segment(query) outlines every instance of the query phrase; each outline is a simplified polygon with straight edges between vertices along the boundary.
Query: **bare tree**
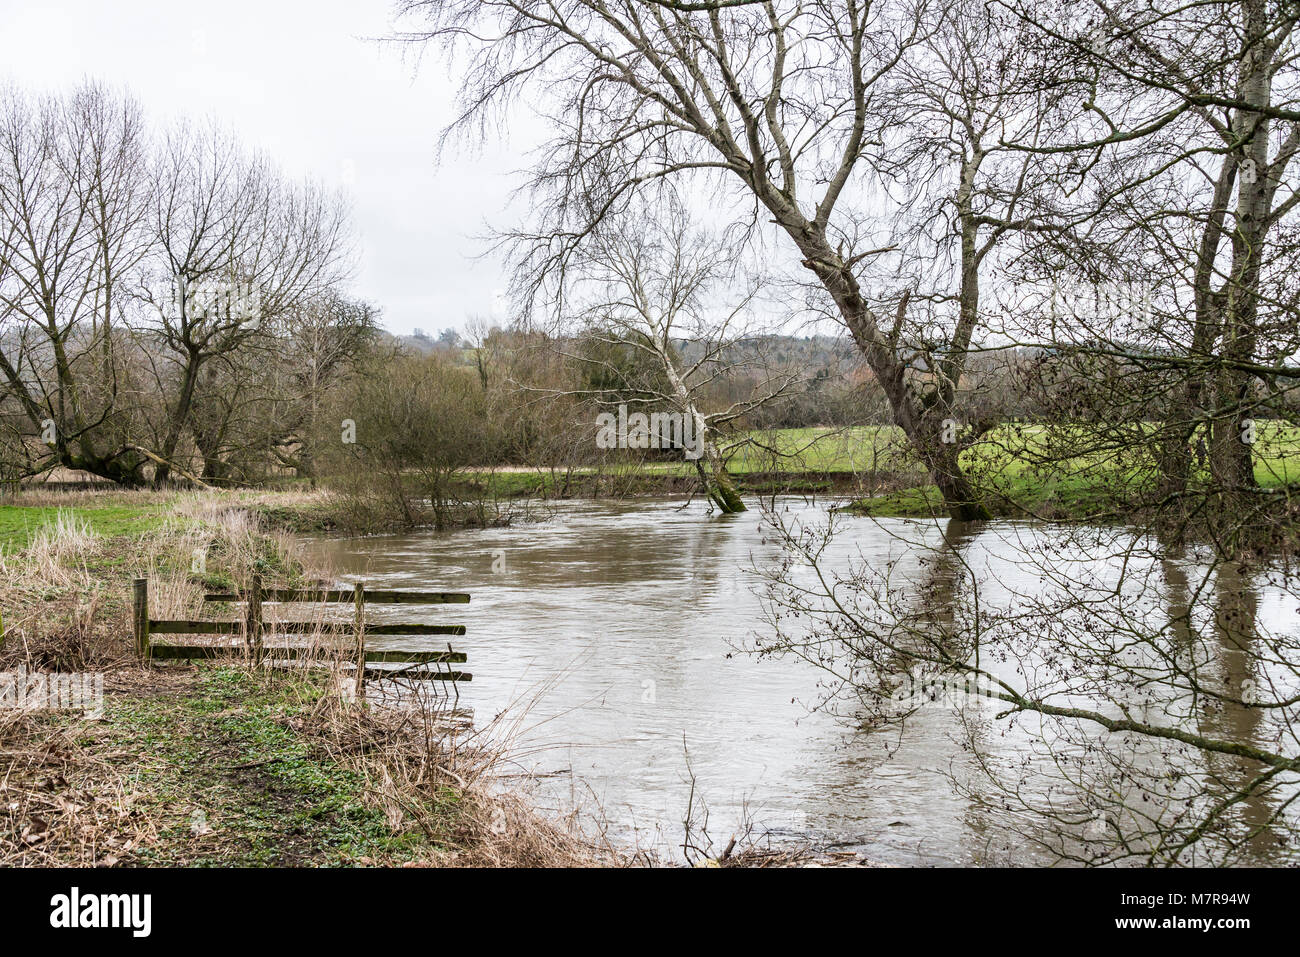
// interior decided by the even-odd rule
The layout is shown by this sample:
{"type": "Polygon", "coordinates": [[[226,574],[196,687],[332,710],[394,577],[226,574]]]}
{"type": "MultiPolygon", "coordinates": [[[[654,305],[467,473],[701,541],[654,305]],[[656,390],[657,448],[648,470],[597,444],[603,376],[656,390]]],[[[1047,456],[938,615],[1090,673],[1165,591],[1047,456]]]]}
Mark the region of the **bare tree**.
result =
{"type": "Polygon", "coordinates": [[[230,355],[268,334],[269,325],[329,291],[347,273],[350,251],[347,212],[340,200],[310,183],[299,187],[283,180],[265,160],[247,155],[218,129],[181,126],[167,135],[154,165],[153,199],[148,220],[156,244],[143,296],[149,308],[150,333],[165,347],[155,373],[170,400],[167,417],[159,432],[156,482],[165,482],[174,468],[180,442],[192,425],[193,408],[204,366],[218,357],[230,355]]]}
{"type": "Polygon", "coordinates": [[[267,446],[280,465],[292,468],[300,475],[316,479],[314,442],[323,405],[329,392],[340,384],[356,362],[364,358],[378,328],[379,312],[375,306],[330,292],[289,312],[276,326],[276,340],[267,357],[277,387],[268,419],[267,446]]]}
{"type": "Polygon", "coordinates": [[[140,227],[139,202],[145,188],[140,175],[144,154],[142,122],[135,102],[87,85],[65,97],[34,101],[12,89],[2,94],[0,124],[0,371],[5,389],[0,401],[13,406],[24,423],[25,474],[34,474],[57,464],[127,483],[138,482],[147,459],[136,447],[132,408],[139,399],[123,379],[126,370],[118,354],[126,279],[144,256],[147,240],[140,227]]]}
{"type": "MultiPolygon", "coordinates": [[[[1069,79],[1046,82],[1058,59],[1034,43],[1033,29],[999,7],[976,0],[950,0],[928,11],[924,36],[901,57],[879,109],[894,121],[872,157],[893,215],[889,250],[863,269],[876,289],[877,309],[894,316],[888,339],[909,370],[909,386],[917,405],[929,419],[949,424],[941,439],[956,456],[979,441],[998,421],[993,413],[1002,403],[974,395],[967,375],[972,359],[999,347],[1007,323],[1006,268],[1024,245],[1058,233],[1064,221],[1056,198],[1062,183],[1061,163],[1034,148],[1070,122],[1069,110],[1060,105],[1069,79]],[[886,296],[891,285],[902,293],[886,296]]],[[[980,509],[966,509],[966,517],[977,517],[980,509]]]]}
{"type": "Polygon", "coordinates": [[[1074,224],[1040,245],[1033,256],[1046,267],[1143,286],[1141,310],[1051,320],[1035,337],[1041,345],[1122,360],[1135,375],[1111,395],[1114,445],[1149,448],[1159,473],[1158,500],[1187,499],[1185,510],[1198,509],[1207,490],[1216,500],[1212,513],[1234,515],[1255,508],[1255,457],[1249,440],[1256,418],[1283,415],[1298,381],[1292,359],[1299,345],[1293,275],[1298,247],[1292,234],[1297,203],[1296,157],[1300,149],[1300,82],[1294,50],[1299,11],[1292,5],[1257,2],[1186,5],[1158,2],[1112,3],[1088,0],[1053,18],[1034,6],[1016,6],[1023,19],[1064,52],[1091,90],[1083,116],[1040,146],[1043,155],[1077,155],[1073,178],[1074,224]],[[1150,429],[1133,429],[1134,408],[1156,421],[1150,429]],[[1188,483],[1206,465],[1196,489],[1188,483]]]}
{"type": "Polygon", "coordinates": [[[985,514],[961,468],[956,447],[942,442],[944,410],[924,403],[911,387],[909,361],[861,285],[861,269],[880,253],[879,224],[872,202],[870,149],[894,118],[880,104],[900,59],[933,28],[927,4],[873,0],[838,3],[701,3],[502,0],[466,5],[437,0],[408,0],[399,7],[417,26],[404,37],[415,42],[435,41],[471,56],[462,91],[461,131],[484,122],[494,109],[507,109],[527,86],[545,91],[536,104],[556,130],[532,175],[533,196],[540,213],[538,229],[514,236],[524,270],[535,278],[566,268],[575,252],[607,216],[625,208],[647,185],[670,178],[702,177],[737,190],[754,231],[769,217],[830,299],[889,398],[894,416],[925,463],[954,515],[973,518],[985,514]]]}
{"type": "MultiPolygon", "coordinates": [[[[657,210],[608,217],[572,259],[567,274],[569,289],[555,300],[562,304],[558,332],[577,332],[583,342],[603,344],[608,349],[570,357],[583,362],[611,364],[606,356],[628,350],[643,356],[649,375],[636,375],[626,384],[633,392],[629,422],[638,417],[624,437],[632,447],[674,447],[693,462],[706,496],[723,513],[743,511],[745,507],[726,466],[719,440],[729,426],[763,406],[792,393],[804,376],[767,356],[760,327],[771,322],[759,317],[758,288],[738,275],[735,250],[694,226],[682,205],[671,201],[657,210]],[[709,393],[721,382],[734,382],[755,375],[745,396],[720,408],[709,409],[709,393]]],[[[600,398],[600,391],[584,390],[583,396],[600,398]]]]}

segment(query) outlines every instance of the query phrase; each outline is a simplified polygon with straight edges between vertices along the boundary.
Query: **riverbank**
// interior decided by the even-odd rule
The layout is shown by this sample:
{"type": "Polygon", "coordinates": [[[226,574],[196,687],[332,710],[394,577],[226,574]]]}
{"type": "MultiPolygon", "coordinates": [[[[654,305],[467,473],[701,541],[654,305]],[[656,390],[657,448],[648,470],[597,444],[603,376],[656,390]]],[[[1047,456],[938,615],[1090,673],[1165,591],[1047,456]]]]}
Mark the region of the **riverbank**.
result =
{"type": "MultiPolygon", "coordinates": [[[[871,773],[882,739],[865,735],[846,764],[839,721],[805,705],[818,699],[821,678],[790,662],[743,654],[764,614],[744,562],[775,562],[778,546],[758,520],[710,521],[705,504],[666,500],[581,502],[554,510],[552,522],[437,534],[424,530],[370,537],[292,536],[261,518],[257,508],[325,507],[314,492],[76,493],[76,507],[59,511],[53,492],[33,493],[26,520],[10,522],[24,537],[0,559],[0,605],[9,639],[0,668],[104,672],[105,711],[94,719],[38,713],[5,722],[1,739],[0,861],[37,863],[262,864],[658,863],[679,860],[680,822],[697,790],[715,834],[700,859],[734,866],[807,862],[790,847],[855,848],[855,858],[903,863],[997,863],[1023,860],[1001,844],[965,857],[964,810],[954,809],[943,781],[894,788],[895,776],[871,773]],[[357,708],[338,687],[338,674],[294,675],[239,666],[141,670],[130,655],[128,584],[141,571],[154,580],[157,617],[200,617],[202,591],[234,588],[255,566],[278,583],[325,575],[388,587],[472,590],[478,608],[465,641],[476,673],[468,701],[487,719],[526,702],[531,738],[517,738],[510,765],[484,740],[450,739],[430,712],[407,716],[357,708]],[[743,848],[720,861],[731,836],[752,834],[781,852],[764,858],[743,848]],[[588,842],[565,824],[579,806],[593,833],[607,833],[619,850],[588,842]],[[552,815],[539,822],[521,792],[552,815]],[[145,528],[97,535],[128,520],[145,528]],[[495,811],[504,798],[513,809],[505,825],[495,811]],[[638,856],[638,844],[661,856],[638,856]]],[[[834,563],[859,554],[894,570],[903,593],[934,595],[929,546],[941,547],[943,522],[845,521],[834,563]]],[[[947,764],[949,735],[920,727],[909,768],[947,764]]],[[[776,504],[795,523],[823,520],[826,504],[795,497],[776,504]]],[[[969,534],[994,551],[1012,535],[994,523],[969,534]]],[[[1033,575],[1006,585],[1032,596],[1033,575]]],[[[1045,537],[1068,531],[1038,526],[1045,537]]]]}
{"type": "Polygon", "coordinates": [[[0,743],[6,760],[0,819],[0,864],[7,866],[59,865],[132,866],[461,866],[476,865],[547,866],[598,862],[599,855],[569,832],[539,819],[516,797],[494,794],[484,782],[488,762],[485,756],[423,740],[424,724],[409,714],[350,706],[328,675],[258,673],[235,665],[147,671],[119,669],[106,674],[103,713],[88,721],[51,712],[13,714],[0,719],[0,743]]]}
{"type": "MultiPolygon", "coordinates": [[[[1102,522],[1140,518],[1143,510],[1157,500],[1154,464],[1131,452],[1141,444],[1129,435],[1122,454],[1113,435],[1092,435],[1085,426],[1010,423],[991,430],[961,455],[962,468],[993,517],[1102,522]]],[[[818,495],[851,499],[847,511],[884,518],[947,517],[942,499],[898,428],[881,426],[787,429],[737,435],[728,447],[728,471],[743,496],[818,495]]],[[[457,486],[465,497],[504,503],[529,498],[586,498],[631,499],[649,496],[688,496],[698,490],[692,463],[650,459],[610,461],[599,467],[479,469],[460,473],[457,486]]],[[[1281,422],[1260,422],[1254,451],[1256,480],[1264,495],[1300,489],[1300,428],[1281,422]]],[[[1209,481],[1202,468],[1193,470],[1189,497],[1195,499],[1197,483],[1209,481]]],[[[1268,510],[1276,510],[1276,500],[1267,499],[1268,510]]]]}
{"type": "MultiPolygon", "coordinates": [[[[248,512],[268,528],[298,533],[331,532],[358,534],[399,531],[416,527],[489,527],[527,518],[534,503],[558,500],[682,497],[698,494],[698,480],[692,462],[627,458],[592,466],[500,466],[462,469],[446,478],[445,500],[433,509],[414,475],[401,498],[359,485],[337,493],[292,480],[268,489],[210,490],[204,499],[248,512]]],[[[846,510],[875,517],[946,517],[941,498],[897,427],[864,426],[841,429],[819,428],[785,429],[739,435],[731,446],[727,469],[752,508],[757,498],[779,495],[830,496],[851,501],[846,510]]],[[[1119,464],[1114,454],[1101,451],[1069,458],[1058,449],[1084,447],[1082,427],[1009,424],[993,430],[960,457],[964,470],[994,517],[1103,522],[1134,519],[1154,495],[1150,463],[1119,464]]],[[[82,490],[35,486],[0,500],[0,548],[25,545],[36,528],[52,525],[61,509],[74,508],[95,533],[108,536],[142,534],[161,527],[190,492],[121,490],[105,482],[82,490]]],[[[1300,484],[1300,428],[1277,422],[1261,424],[1255,451],[1256,480],[1263,493],[1289,499],[1300,484]]]]}
{"type": "MultiPolygon", "coordinates": [[[[654,497],[683,497],[698,493],[699,482],[694,472],[648,464],[596,469],[555,470],[514,468],[468,472],[456,486],[467,498],[479,497],[509,505],[520,500],[631,499],[654,497]]],[[[748,471],[733,476],[735,486],[743,495],[768,497],[774,495],[829,495],[849,497],[911,487],[924,478],[919,473],[884,471],[861,473],[844,470],[809,470],[793,472],[771,471],[748,471]]]]}
{"type": "Polygon", "coordinates": [[[239,585],[254,568],[288,586],[319,574],[296,561],[287,536],[257,517],[257,496],[237,493],[71,493],[63,509],[45,492],[3,509],[5,546],[0,558],[0,607],[4,628],[0,670],[9,674],[59,671],[103,674],[103,707],[86,711],[0,708],[0,865],[563,865],[612,862],[613,856],[564,826],[541,819],[518,794],[503,793],[493,784],[493,768],[502,755],[484,740],[453,726],[437,703],[394,709],[357,705],[337,671],[289,672],[240,664],[141,667],[132,656],[130,581],[147,575],[156,617],[200,617],[203,590],[239,585]]]}
{"type": "MultiPolygon", "coordinates": [[[[1107,463],[1090,468],[1041,473],[1022,469],[974,470],[969,476],[978,498],[993,518],[1027,519],[1045,522],[1108,524],[1144,524],[1172,514],[1187,531],[1201,529],[1212,515],[1213,492],[1208,483],[1190,482],[1178,503],[1160,491],[1154,475],[1140,476],[1107,463]]],[[[1250,514],[1250,523],[1265,533],[1265,538],[1289,538],[1300,525],[1300,483],[1296,482],[1297,467],[1291,461],[1289,470],[1278,470],[1273,462],[1262,460],[1255,465],[1257,488],[1250,491],[1256,503],[1250,514]]],[[[947,518],[949,514],[939,489],[932,484],[918,483],[852,499],[842,510],[855,515],[885,518],[947,518]]]]}

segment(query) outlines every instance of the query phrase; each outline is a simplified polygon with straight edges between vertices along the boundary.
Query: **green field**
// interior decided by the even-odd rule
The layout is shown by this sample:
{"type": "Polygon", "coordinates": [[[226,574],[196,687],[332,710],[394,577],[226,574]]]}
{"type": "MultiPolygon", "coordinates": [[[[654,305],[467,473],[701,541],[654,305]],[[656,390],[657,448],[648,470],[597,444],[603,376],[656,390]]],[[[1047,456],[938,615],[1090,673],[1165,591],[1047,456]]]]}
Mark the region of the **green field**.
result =
{"type": "Polygon", "coordinates": [[[80,524],[86,525],[91,532],[102,537],[112,537],[138,534],[158,527],[166,520],[168,509],[160,504],[139,504],[83,507],[30,506],[0,505],[0,549],[10,551],[25,547],[40,529],[58,524],[60,512],[72,517],[80,524]]]}
{"type": "MultiPolygon", "coordinates": [[[[1144,483],[1150,464],[1140,465],[1143,425],[1135,424],[1131,435],[1110,438],[1118,450],[1098,437],[1089,452],[1089,433],[1081,426],[1006,425],[989,432],[981,443],[963,453],[963,467],[996,509],[1011,505],[1035,511],[1041,506],[1056,514],[1087,514],[1118,490],[1144,483]]],[[[786,485],[791,491],[828,490],[827,475],[841,478],[840,488],[855,481],[870,487],[881,475],[894,482],[912,475],[922,485],[862,500],[860,510],[878,515],[920,515],[943,511],[936,490],[924,485],[923,470],[898,428],[889,426],[840,429],[806,428],[744,434],[730,438],[728,467],[743,491],[770,491],[786,485]]],[[[627,459],[600,467],[565,470],[515,470],[470,472],[470,476],[501,497],[563,493],[566,474],[572,495],[588,493],[600,476],[604,488],[626,487],[632,494],[672,490],[672,483],[694,475],[693,463],[627,459]]],[[[1277,488],[1300,482],[1300,428],[1276,421],[1259,424],[1255,452],[1257,481],[1264,488],[1277,488]]]]}
{"type": "MultiPolygon", "coordinates": [[[[880,515],[927,515],[943,511],[936,490],[926,486],[923,470],[896,426],[864,426],[844,429],[804,428],[742,434],[728,438],[729,468],[743,491],[834,491],[865,496],[856,506],[860,511],[880,515]]],[[[989,433],[980,444],[963,454],[963,466],[996,511],[1085,516],[1124,487],[1138,488],[1145,478],[1131,451],[1141,448],[1142,424],[1134,424],[1132,435],[1121,437],[1128,451],[1123,463],[1104,443],[1082,455],[1090,434],[1080,426],[1005,425],[989,433]]],[[[57,524],[61,511],[103,538],[137,535],[158,528],[173,516],[178,493],[109,491],[93,493],[36,492],[33,505],[0,505],[0,549],[11,551],[26,546],[38,530],[57,524]]],[[[695,473],[693,462],[637,459],[630,457],[597,468],[474,470],[462,474],[466,483],[498,497],[669,494],[686,492],[695,473]]],[[[272,525],[302,530],[332,527],[328,503],[290,487],[279,491],[221,493],[261,514],[272,525]]],[[[1277,422],[1259,424],[1255,449],[1255,474],[1262,488],[1278,488],[1300,483],[1300,427],[1277,422]]]]}
{"type": "MultiPolygon", "coordinates": [[[[920,466],[911,455],[901,429],[890,425],[837,430],[813,428],[789,429],[766,433],[751,433],[741,438],[752,443],[741,446],[728,466],[737,475],[774,469],[794,471],[863,472],[872,470],[920,471],[920,466]]],[[[989,432],[981,443],[963,453],[963,466],[973,473],[983,476],[1019,477],[1050,453],[1053,437],[1083,445],[1088,433],[1081,427],[1055,427],[1039,425],[1007,425],[989,432]]],[[[1278,422],[1263,422],[1257,427],[1256,472],[1262,486],[1275,486],[1300,481],[1300,427],[1278,422]]],[[[1097,466],[1107,466],[1108,453],[1103,450],[1089,456],[1080,456],[1058,465],[1066,471],[1095,472],[1097,466]]],[[[1138,446],[1142,438],[1136,433],[1130,440],[1138,446]]],[[[1135,424],[1135,432],[1144,428],[1135,424]]]]}
{"type": "MultiPolygon", "coordinates": [[[[983,442],[963,453],[962,464],[972,482],[987,498],[990,509],[1006,513],[1025,512],[1058,517],[1095,514],[1124,499],[1124,492],[1139,493],[1151,487],[1156,473],[1143,445],[1142,433],[1151,427],[1134,423],[1130,436],[1095,436],[1082,427],[1004,426],[989,433],[983,442]]],[[[1255,477],[1261,488],[1276,489],[1300,483],[1300,428],[1281,422],[1259,423],[1254,451],[1255,477]]],[[[927,485],[862,500],[854,508],[862,513],[881,515],[929,515],[943,512],[942,500],[934,486],[927,485]]],[[[1209,479],[1207,470],[1194,466],[1190,480],[1195,483],[1209,479]]]]}

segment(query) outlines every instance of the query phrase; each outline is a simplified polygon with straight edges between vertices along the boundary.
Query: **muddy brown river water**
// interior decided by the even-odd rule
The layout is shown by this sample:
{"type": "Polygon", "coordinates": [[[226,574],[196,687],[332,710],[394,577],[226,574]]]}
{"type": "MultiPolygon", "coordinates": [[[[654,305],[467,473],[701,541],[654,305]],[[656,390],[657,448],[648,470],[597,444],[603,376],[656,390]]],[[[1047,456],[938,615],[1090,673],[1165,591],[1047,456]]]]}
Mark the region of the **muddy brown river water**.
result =
{"type": "MultiPolygon", "coordinates": [[[[904,738],[896,731],[862,733],[816,707],[825,675],[799,661],[758,659],[740,650],[762,623],[752,566],[777,556],[757,510],[737,516],[708,515],[703,504],[656,500],[631,503],[566,502],[542,520],[491,530],[427,531],[360,538],[306,537],[301,543],[308,556],[348,581],[360,578],[377,587],[465,590],[473,603],[433,610],[432,619],[465,623],[469,633],[453,643],[468,652],[473,682],[461,687],[461,700],[481,726],[503,712],[517,716],[519,728],[512,742],[520,772],[536,777],[536,801],[563,812],[574,806],[605,819],[612,839],[671,852],[680,845],[691,786],[709,810],[709,831],[720,848],[742,821],[775,843],[802,842],[854,850],[876,861],[905,864],[1028,863],[1035,855],[953,790],[948,775],[965,773],[966,755],[956,743],[955,716],[943,708],[928,709],[909,722],[904,738]]],[[[895,576],[920,575],[928,543],[942,540],[941,523],[850,518],[836,541],[834,556],[896,563],[895,576]]],[[[995,588],[1033,587],[1032,572],[1013,561],[1026,526],[992,522],[963,546],[969,561],[1001,562],[995,588]]],[[[1027,743],[1016,733],[991,734],[992,748],[1011,757],[1025,752],[1027,743]]],[[[1288,603],[1264,589],[1260,617],[1284,622],[1288,603]]],[[[814,521],[828,506],[790,499],[777,505],[814,521]]]]}

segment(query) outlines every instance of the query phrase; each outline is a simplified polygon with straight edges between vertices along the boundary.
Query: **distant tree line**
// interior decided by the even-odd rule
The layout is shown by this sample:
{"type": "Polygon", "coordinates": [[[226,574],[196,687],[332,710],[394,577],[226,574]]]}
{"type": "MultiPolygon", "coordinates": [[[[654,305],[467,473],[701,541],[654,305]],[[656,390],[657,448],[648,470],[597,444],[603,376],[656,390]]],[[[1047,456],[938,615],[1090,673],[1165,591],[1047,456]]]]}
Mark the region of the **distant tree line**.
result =
{"type": "Polygon", "coordinates": [[[183,123],[160,131],[149,126],[134,100],[88,83],[67,95],[34,97],[11,87],[0,92],[0,468],[11,481],[62,467],[130,485],[181,478],[196,482],[250,480],[279,465],[311,472],[312,451],[303,444],[317,412],[319,396],[369,342],[376,324],[376,309],[344,296],[352,255],[351,223],[343,199],[313,183],[292,181],[216,127],[183,123]]]}

